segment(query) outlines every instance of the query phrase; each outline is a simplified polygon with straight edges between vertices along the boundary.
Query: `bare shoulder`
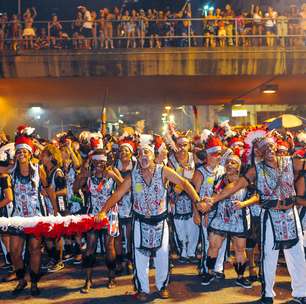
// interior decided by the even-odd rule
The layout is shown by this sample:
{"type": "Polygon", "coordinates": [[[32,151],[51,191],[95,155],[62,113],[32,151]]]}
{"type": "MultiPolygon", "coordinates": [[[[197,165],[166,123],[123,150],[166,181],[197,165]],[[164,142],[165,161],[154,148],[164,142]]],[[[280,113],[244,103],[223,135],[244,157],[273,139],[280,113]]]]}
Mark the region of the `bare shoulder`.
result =
{"type": "Polygon", "coordinates": [[[295,158],[293,158],[293,164],[294,170],[295,172],[299,172],[302,171],[305,165],[305,159],[295,158]]]}

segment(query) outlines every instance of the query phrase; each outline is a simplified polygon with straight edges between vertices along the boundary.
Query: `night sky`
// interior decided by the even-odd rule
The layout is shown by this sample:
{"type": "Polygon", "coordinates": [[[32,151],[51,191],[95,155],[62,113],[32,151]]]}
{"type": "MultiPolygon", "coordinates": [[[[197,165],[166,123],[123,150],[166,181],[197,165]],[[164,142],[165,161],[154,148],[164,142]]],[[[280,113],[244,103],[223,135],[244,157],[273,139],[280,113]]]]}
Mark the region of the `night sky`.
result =
{"type": "MultiPolygon", "coordinates": [[[[66,16],[70,18],[75,15],[76,7],[79,5],[84,5],[94,10],[98,10],[104,7],[112,8],[117,5],[120,8],[125,1],[119,0],[52,0],[22,0],[22,6],[23,12],[26,7],[36,6],[38,13],[37,19],[41,20],[48,17],[53,13],[58,14],[60,18],[66,16]]],[[[130,3],[134,2],[134,4],[128,4],[131,6],[138,8],[150,8],[148,7],[161,8],[170,7],[171,9],[178,10],[180,6],[184,5],[184,0],[152,0],[148,1],[142,0],[135,1],[129,1],[130,3]]],[[[5,12],[12,13],[17,12],[17,0],[0,0],[0,11],[5,12]]],[[[197,0],[193,0],[195,4],[201,2],[197,0]]]]}
{"type": "MultiPolygon", "coordinates": [[[[103,7],[107,7],[111,9],[116,5],[120,8],[124,2],[124,0],[22,0],[22,11],[24,12],[27,7],[35,6],[39,12],[36,20],[49,20],[51,15],[55,12],[61,19],[72,19],[75,15],[77,5],[84,5],[97,11],[103,7]]],[[[191,0],[193,11],[193,17],[199,17],[201,9],[205,4],[223,8],[226,3],[230,3],[235,9],[240,8],[247,11],[250,7],[251,3],[258,4],[264,7],[269,4],[271,4],[279,11],[288,7],[291,3],[300,4],[305,1],[301,0],[214,0],[191,0]]],[[[129,0],[130,3],[134,3],[132,6],[145,9],[152,8],[162,9],[169,8],[174,11],[178,11],[186,1],[184,0],[129,0]]],[[[0,0],[0,12],[6,12],[10,15],[17,12],[17,6],[18,0],[0,0]]]]}

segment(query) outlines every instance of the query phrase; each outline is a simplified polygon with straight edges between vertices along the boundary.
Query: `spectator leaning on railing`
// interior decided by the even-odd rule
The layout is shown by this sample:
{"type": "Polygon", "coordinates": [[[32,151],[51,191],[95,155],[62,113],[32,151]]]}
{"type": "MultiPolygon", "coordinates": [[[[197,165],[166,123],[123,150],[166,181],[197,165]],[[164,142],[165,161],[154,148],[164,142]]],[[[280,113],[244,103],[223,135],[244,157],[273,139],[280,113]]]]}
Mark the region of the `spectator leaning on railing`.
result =
{"type": "Polygon", "coordinates": [[[273,47],[275,42],[276,28],[276,24],[277,12],[273,10],[273,9],[270,5],[265,15],[265,21],[266,39],[266,43],[268,47],[273,47]]]}
{"type": "Polygon", "coordinates": [[[24,28],[22,36],[23,36],[24,40],[24,48],[33,48],[34,44],[34,39],[36,35],[35,30],[33,26],[35,17],[37,16],[37,13],[35,7],[32,7],[32,9],[28,8],[24,14],[23,16],[24,24],[24,28]]]}
{"type": "Polygon", "coordinates": [[[213,8],[210,8],[208,11],[208,15],[204,17],[203,24],[204,44],[205,47],[216,47],[216,40],[215,36],[217,35],[216,29],[217,31],[216,20],[216,16],[213,15],[213,8]]]}
{"type": "Polygon", "coordinates": [[[230,5],[228,3],[225,7],[225,11],[223,15],[225,22],[224,20],[226,34],[227,38],[228,46],[233,46],[233,40],[234,22],[235,14],[230,5]]]}
{"type": "Polygon", "coordinates": [[[291,5],[290,8],[288,15],[289,19],[288,23],[288,27],[289,35],[293,35],[293,37],[291,38],[289,38],[289,42],[290,46],[301,46],[301,42],[302,42],[301,38],[299,37],[301,34],[301,28],[300,19],[301,17],[299,13],[298,9],[296,5],[291,5]]]}
{"type": "Polygon", "coordinates": [[[96,49],[98,46],[97,28],[95,25],[97,22],[97,13],[93,10],[90,11],[92,26],[92,33],[91,48],[96,49]]]}
{"type": "Polygon", "coordinates": [[[286,47],[287,43],[287,39],[286,38],[288,34],[288,18],[284,12],[283,14],[279,14],[278,18],[277,19],[277,25],[276,23],[277,29],[277,35],[279,39],[279,45],[282,47],[286,47]]]}
{"type": "Polygon", "coordinates": [[[50,46],[50,42],[48,38],[47,32],[45,28],[41,28],[40,31],[40,33],[35,41],[34,46],[35,49],[48,49],[50,46]]]}
{"type": "Polygon", "coordinates": [[[58,19],[57,15],[55,14],[53,14],[51,18],[51,22],[49,24],[49,28],[51,47],[54,48],[60,48],[61,41],[60,41],[62,34],[62,26],[58,19]]]}
{"type": "Polygon", "coordinates": [[[4,49],[6,34],[7,20],[7,16],[8,15],[4,14],[0,16],[0,50],[3,49],[4,49]]]}
{"type": "Polygon", "coordinates": [[[83,20],[82,33],[85,38],[84,41],[84,45],[85,49],[90,49],[91,47],[90,43],[92,36],[93,32],[92,34],[93,25],[92,18],[90,11],[84,6],[79,6],[78,9],[79,9],[83,16],[83,20]]]}
{"type": "Polygon", "coordinates": [[[250,46],[257,47],[265,46],[270,47],[278,46],[283,47],[298,47],[305,43],[306,23],[306,4],[302,5],[301,10],[295,5],[290,6],[286,12],[278,13],[270,6],[265,12],[261,7],[252,5],[250,11],[239,11],[234,12],[230,4],[226,5],[224,10],[211,8],[205,11],[202,18],[192,19],[190,3],[186,3],[179,12],[159,11],[153,8],[146,11],[124,7],[120,10],[117,6],[112,10],[105,8],[101,8],[98,15],[95,11],[83,6],[78,6],[75,20],[69,21],[55,15],[48,21],[36,22],[37,13],[35,8],[28,8],[22,16],[22,21],[14,14],[10,20],[4,12],[0,17],[0,49],[11,49],[52,48],[97,49],[120,48],[150,48],[173,47],[202,46],[208,48],[234,46],[246,47],[250,46]]]}
{"type": "Polygon", "coordinates": [[[82,12],[78,10],[75,18],[71,25],[72,29],[73,47],[75,49],[79,49],[83,48],[83,42],[84,36],[82,35],[83,17],[82,12]]]}
{"type": "Polygon", "coordinates": [[[8,23],[7,38],[10,39],[11,42],[10,47],[11,49],[16,50],[18,45],[18,41],[21,35],[22,30],[22,26],[19,20],[17,15],[13,14],[12,17],[11,21],[8,23]]]}

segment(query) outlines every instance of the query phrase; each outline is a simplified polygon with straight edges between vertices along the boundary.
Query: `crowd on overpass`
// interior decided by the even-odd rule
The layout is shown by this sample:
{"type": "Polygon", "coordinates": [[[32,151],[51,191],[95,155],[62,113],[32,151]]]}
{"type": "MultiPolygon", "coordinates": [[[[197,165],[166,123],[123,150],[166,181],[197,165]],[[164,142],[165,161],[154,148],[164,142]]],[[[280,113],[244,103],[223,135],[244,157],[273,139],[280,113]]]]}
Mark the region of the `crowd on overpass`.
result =
{"type": "MultiPolygon", "coordinates": [[[[117,135],[107,134],[102,120],[102,129],[94,133],[87,130],[75,135],[70,131],[60,132],[52,139],[44,139],[38,136],[34,129],[26,125],[18,126],[13,141],[2,131],[0,136],[0,253],[3,268],[9,270],[3,281],[18,280],[13,293],[14,297],[22,295],[27,286],[27,271],[31,282],[31,296],[40,295],[39,282],[44,272],[43,280],[48,280],[47,272],[58,272],[64,268],[66,263],[82,264],[84,271],[84,286],[79,288],[82,293],[89,293],[93,287],[93,274],[96,264],[96,258],[103,256],[107,270],[107,288],[116,288],[116,276],[132,273],[137,300],[147,303],[150,290],[148,274],[151,261],[156,271],[156,285],[159,297],[165,299],[170,297],[168,287],[171,268],[180,263],[194,264],[195,275],[199,274],[204,293],[206,287],[225,279],[224,264],[230,257],[237,276],[234,283],[243,288],[251,288],[255,281],[262,282],[261,304],[272,304],[275,294],[273,290],[279,252],[282,251],[291,277],[293,303],[306,304],[306,202],[305,195],[306,167],[305,163],[306,147],[306,134],[303,130],[303,121],[299,118],[290,116],[291,127],[302,127],[291,132],[284,128],[284,121],[288,123],[288,116],[281,116],[261,126],[231,127],[228,122],[216,124],[212,129],[205,129],[200,132],[178,130],[173,122],[168,123],[163,136],[145,131],[144,126],[125,126],[117,135]]],[[[61,284],[59,274],[56,279],[61,284]]]]}
{"type": "Polygon", "coordinates": [[[38,13],[35,8],[28,8],[22,16],[15,15],[9,16],[3,12],[0,17],[0,50],[7,49],[16,50],[20,48],[29,49],[97,49],[120,48],[148,48],[202,46],[212,48],[238,46],[246,47],[301,46],[305,44],[306,22],[306,2],[300,8],[292,4],[286,12],[279,12],[272,7],[262,8],[253,4],[249,11],[234,11],[229,3],[224,8],[204,7],[202,18],[194,19],[189,1],[188,0],[179,12],[168,11],[158,11],[153,8],[146,11],[142,9],[129,9],[116,7],[112,9],[103,8],[98,12],[84,6],[77,7],[75,20],[65,20],[65,16],[53,14],[51,20],[42,22],[36,20],[38,13]]]}

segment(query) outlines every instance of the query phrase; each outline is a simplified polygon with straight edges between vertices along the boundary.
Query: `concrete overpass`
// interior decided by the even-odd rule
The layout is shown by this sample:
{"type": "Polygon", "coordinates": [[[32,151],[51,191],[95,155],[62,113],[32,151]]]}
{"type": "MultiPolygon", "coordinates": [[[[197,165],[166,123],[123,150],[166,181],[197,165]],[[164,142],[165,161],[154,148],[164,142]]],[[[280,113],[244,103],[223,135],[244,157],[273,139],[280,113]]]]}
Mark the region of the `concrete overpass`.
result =
{"type": "Polygon", "coordinates": [[[209,50],[204,48],[176,48],[133,50],[74,51],[56,50],[22,51],[16,54],[8,53],[3,53],[0,62],[0,95],[12,104],[22,106],[37,102],[52,106],[75,105],[96,105],[101,103],[105,90],[108,90],[108,104],[148,104],[153,103],[162,104],[166,103],[179,104],[223,104],[247,92],[244,98],[248,104],[305,104],[306,98],[306,47],[290,49],[277,48],[273,49],[263,48],[230,48],[209,50]],[[253,89],[270,80],[279,86],[279,93],[272,96],[263,96],[258,89],[253,89]]]}

